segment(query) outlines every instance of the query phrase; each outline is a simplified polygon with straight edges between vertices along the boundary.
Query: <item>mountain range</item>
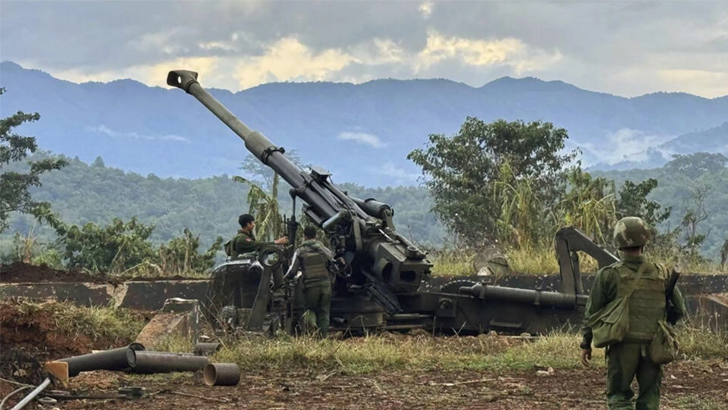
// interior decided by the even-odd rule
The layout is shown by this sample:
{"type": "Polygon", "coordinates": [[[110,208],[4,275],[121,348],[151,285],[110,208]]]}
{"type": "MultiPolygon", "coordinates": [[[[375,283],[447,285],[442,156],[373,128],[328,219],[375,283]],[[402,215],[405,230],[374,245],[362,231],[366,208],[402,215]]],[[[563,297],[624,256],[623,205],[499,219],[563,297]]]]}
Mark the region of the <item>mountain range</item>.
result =
{"type": "MultiPolygon", "coordinates": [[[[269,83],[235,93],[219,89],[208,90],[252,129],[262,132],[275,144],[296,152],[303,163],[322,166],[332,172],[334,182],[351,182],[373,187],[416,184],[420,169],[405,158],[413,149],[425,146],[429,134],[455,134],[468,115],[487,121],[498,119],[551,122],[569,131],[568,149],[581,148],[583,164],[601,170],[661,166],[671,155],[701,151],[724,152],[728,150],[728,96],[710,99],[683,93],[656,93],[630,98],[584,90],[560,81],[504,77],[477,88],[444,79],[418,80],[376,80],[361,84],[320,82],[298,83],[269,83]]],[[[40,121],[20,127],[19,134],[36,136],[40,148],[91,162],[99,155],[108,165],[144,175],[153,174],[162,177],[200,178],[216,175],[241,173],[239,166],[248,153],[240,139],[192,97],[180,90],[150,87],[128,78],[107,83],[92,82],[79,84],[54,78],[50,74],[4,61],[0,65],[0,86],[7,90],[0,100],[0,117],[7,117],[18,110],[41,113],[40,121]]]]}

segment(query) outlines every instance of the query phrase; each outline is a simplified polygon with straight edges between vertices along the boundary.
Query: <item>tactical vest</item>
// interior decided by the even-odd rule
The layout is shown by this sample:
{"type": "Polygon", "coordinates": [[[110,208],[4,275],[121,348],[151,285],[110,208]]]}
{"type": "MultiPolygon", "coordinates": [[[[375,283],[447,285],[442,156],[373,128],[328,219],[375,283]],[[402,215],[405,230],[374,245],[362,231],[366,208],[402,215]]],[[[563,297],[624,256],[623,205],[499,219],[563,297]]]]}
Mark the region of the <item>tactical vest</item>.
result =
{"type": "Polygon", "coordinates": [[[234,248],[236,236],[232,239],[228,241],[224,244],[224,249],[227,256],[233,259],[237,258],[238,254],[238,253],[234,248]]]}
{"type": "Polygon", "coordinates": [[[303,244],[298,251],[298,256],[300,261],[300,265],[303,276],[305,282],[323,281],[323,279],[329,280],[329,273],[327,267],[326,255],[316,246],[311,244],[303,244]]]}
{"type": "Polygon", "coordinates": [[[629,301],[629,327],[624,339],[626,341],[642,341],[647,342],[651,341],[658,327],[658,321],[665,319],[666,309],[665,291],[666,283],[666,271],[660,266],[650,262],[644,262],[648,264],[645,268],[638,283],[634,284],[637,279],[637,273],[621,263],[617,268],[618,279],[617,290],[617,297],[626,296],[634,285],[634,290],[629,301]]]}

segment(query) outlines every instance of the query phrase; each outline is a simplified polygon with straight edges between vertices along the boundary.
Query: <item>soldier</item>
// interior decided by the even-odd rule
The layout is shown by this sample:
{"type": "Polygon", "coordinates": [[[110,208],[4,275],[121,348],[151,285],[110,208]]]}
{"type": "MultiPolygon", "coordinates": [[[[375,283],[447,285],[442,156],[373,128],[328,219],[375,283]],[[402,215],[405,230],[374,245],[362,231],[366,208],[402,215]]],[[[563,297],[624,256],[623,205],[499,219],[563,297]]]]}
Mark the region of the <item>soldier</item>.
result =
{"type": "Polygon", "coordinates": [[[607,403],[610,410],[634,409],[630,400],[634,394],[630,383],[636,376],[639,386],[639,392],[636,404],[636,410],[651,410],[659,408],[662,373],[661,365],[654,363],[649,354],[650,343],[658,329],[658,321],[669,319],[673,324],[685,315],[685,304],[680,291],[675,287],[668,301],[665,297],[669,294],[667,273],[663,266],[645,260],[644,247],[650,239],[651,234],[644,221],[637,217],[626,217],[617,222],[614,231],[614,245],[623,253],[620,261],[603,268],[598,272],[587,304],[584,324],[582,328],[581,359],[583,365],[588,366],[592,356],[591,344],[593,336],[589,321],[592,315],[597,316],[601,309],[618,298],[626,297],[623,303],[628,304],[628,328],[621,342],[607,346],[607,403]]]}
{"type": "Polygon", "coordinates": [[[328,334],[331,293],[331,280],[328,268],[333,259],[333,253],[316,240],[316,230],[311,226],[307,226],[303,231],[304,241],[294,254],[291,265],[284,278],[288,280],[293,279],[301,270],[305,311],[303,320],[305,329],[311,329],[316,326],[320,335],[325,338],[328,334]]]}
{"type": "MultiPolygon", "coordinates": [[[[237,258],[239,255],[259,251],[261,247],[272,244],[269,242],[265,242],[257,241],[254,235],[253,231],[255,227],[255,221],[253,216],[249,214],[241,214],[238,220],[241,228],[235,237],[225,245],[226,253],[233,259],[237,258]]],[[[287,244],[288,240],[287,236],[283,236],[272,243],[277,244],[287,244]]]]}

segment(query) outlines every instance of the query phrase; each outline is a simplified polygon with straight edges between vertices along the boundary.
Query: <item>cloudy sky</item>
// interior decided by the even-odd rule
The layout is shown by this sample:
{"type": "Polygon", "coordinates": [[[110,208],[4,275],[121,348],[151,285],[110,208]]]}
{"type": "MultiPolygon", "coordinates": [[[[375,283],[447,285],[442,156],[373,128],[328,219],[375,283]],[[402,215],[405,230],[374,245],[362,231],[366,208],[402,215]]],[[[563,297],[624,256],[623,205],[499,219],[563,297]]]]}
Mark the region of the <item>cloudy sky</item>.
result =
{"type": "Polygon", "coordinates": [[[631,97],[657,91],[681,91],[708,97],[728,95],[728,1],[560,1],[314,1],[230,1],[224,2],[180,1],[0,1],[0,60],[12,60],[28,68],[37,68],[61,78],[77,82],[132,78],[151,85],[162,85],[171,67],[199,70],[204,85],[237,91],[271,81],[342,81],[359,83],[378,78],[447,78],[478,87],[501,76],[533,76],[547,80],[563,80],[583,88],[631,97]]]}

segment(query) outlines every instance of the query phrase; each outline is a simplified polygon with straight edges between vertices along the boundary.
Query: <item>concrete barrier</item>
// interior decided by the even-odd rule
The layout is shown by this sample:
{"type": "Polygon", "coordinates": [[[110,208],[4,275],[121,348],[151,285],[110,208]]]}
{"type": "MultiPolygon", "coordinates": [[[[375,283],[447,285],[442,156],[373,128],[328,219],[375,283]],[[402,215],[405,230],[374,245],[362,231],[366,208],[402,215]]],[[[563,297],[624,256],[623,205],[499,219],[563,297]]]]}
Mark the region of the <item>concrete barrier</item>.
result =
{"type": "Polygon", "coordinates": [[[55,299],[61,301],[69,301],[81,306],[109,306],[143,310],[158,310],[162,308],[166,300],[172,298],[196,299],[204,304],[209,280],[170,280],[125,282],[117,284],[73,283],[0,283],[0,298],[23,297],[36,299],[55,299]]]}

